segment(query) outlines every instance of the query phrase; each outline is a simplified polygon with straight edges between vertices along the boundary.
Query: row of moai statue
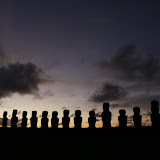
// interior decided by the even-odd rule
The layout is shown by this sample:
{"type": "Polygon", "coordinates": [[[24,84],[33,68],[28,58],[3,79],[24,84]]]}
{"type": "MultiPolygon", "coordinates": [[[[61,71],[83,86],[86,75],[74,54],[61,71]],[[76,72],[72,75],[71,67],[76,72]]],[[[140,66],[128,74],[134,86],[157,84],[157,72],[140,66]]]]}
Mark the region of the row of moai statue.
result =
{"type": "MultiPolygon", "coordinates": [[[[155,127],[160,127],[160,121],[159,106],[159,102],[154,100],[155,101],[151,101],[151,117],[152,127],[157,128],[155,127]]],[[[103,128],[111,128],[111,121],[112,115],[110,111],[109,110],[110,104],[108,103],[104,103],[103,106],[103,111],[101,115],[103,124],[103,128]]],[[[140,114],[140,108],[138,107],[134,107],[133,110],[134,114],[133,117],[134,127],[138,128],[142,127],[142,117],[140,114]]],[[[123,109],[119,110],[119,112],[120,115],[118,116],[119,126],[120,128],[124,128],[127,127],[127,120],[126,111],[123,109]]],[[[74,123],[75,128],[81,128],[82,121],[81,112],[80,110],[76,110],[75,112],[74,123]]],[[[64,110],[63,112],[64,116],[62,119],[62,124],[63,128],[69,128],[70,119],[69,114],[69,110],[64,110]]],[[[89,128],[95,128],[96,121],[95,110],[94,112],[93,110],[89,112],[89,119],[88,117],[89,128]]],[[[59,120],[57,111],[53,111],[52,114],[51,123],[51,127],[54,128],[58,128],[59,120]]],[[[47,118],[48,114],[48,112],[47,111],[43,111],[41,121],[41,128],[48,128],[48,123],[49,119],[47,118]]],[[[30,119],[31,124],[31,128],[37,128],[37,122],[38,120],[37,115],[37,111],[32,111],[32,116],[30,119]]],[[[17,114],[17,110],[13,110],[11,121],[11,128],[17,128],[18,117],[16,116],[17,114]]],[[[27,116],[27,112],[25,111],[23,111],[22,118],[21,128],[26,128],[28,119],[27,116]]],[[[5,111],[3,115],[2,126],[3,128],[7,127],[7,120],[8,120],[7,116],[7,112],[5,111]]]]}

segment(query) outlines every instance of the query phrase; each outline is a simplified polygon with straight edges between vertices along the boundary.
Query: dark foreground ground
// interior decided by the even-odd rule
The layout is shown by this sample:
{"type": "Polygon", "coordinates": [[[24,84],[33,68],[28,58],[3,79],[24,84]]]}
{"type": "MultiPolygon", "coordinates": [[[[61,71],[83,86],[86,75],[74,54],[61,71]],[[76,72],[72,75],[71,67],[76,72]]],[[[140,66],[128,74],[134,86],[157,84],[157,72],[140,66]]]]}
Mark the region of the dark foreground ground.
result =
{"type": "Polygon", "coordinates": [[[160,159],[160,132],[151,128],[143,128],[136,130],[133,128],[128,128],[124,130],[117,128],[113,128],[109,130],[99,129],[92,129],[94,130],[86,129],[82,129],[78,130],[74,129],[56,129],[58,130],[49,129],[45,130],[41,129],[31,130],[33,129],[25,129],[19,128],[15,130],[11,129],[6,129],[0,128],[0,135],[1,139],[0,146],[0,160],[13,159],[19,159],[23,160],[28,159],[61,160],[61,159],[68,160],[79,160],[86,159],[90,160],[94,159],[101,160],[99,159],[118,160],[120,159],[125,160],[145,159],[156,160],[160,159]]]}

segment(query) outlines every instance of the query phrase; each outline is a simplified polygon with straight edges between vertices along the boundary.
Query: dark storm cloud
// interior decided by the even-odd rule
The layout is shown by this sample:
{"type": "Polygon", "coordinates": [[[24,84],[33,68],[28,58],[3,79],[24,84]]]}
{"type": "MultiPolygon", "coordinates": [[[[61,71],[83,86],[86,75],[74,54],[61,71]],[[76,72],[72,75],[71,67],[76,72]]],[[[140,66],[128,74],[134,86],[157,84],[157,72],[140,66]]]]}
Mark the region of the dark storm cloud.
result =
{"type": "Polygon", "coordinates": [[[104,70],[111,71],[113,72],[112,76],[114,76],[117,78],[124,80],[131,81],[135,80],[146,81],[153,81],[160,78],[160,59],[158,55],[159,54],[150,54],[148,53],[144,54],[140,53],[136,53],[136,46],[132,44],[127,44],[123,46],[122,46],[116,50],[116,52],[111,56],[109,60],[100,60],[97,64],[98,67],[104,70]]]}
{"type": "Polygon", "coordinates": [[[95,92],[90,96],[89,100],[95,102],[99,103],[107,101],[118,100],[121,98],[125,97],[127,94],[127,92],[120,86],[107,82],[103,84],[102,87],[99,88],[95,90],[95,92]]]}
{"type": "Polygon", "coordinates": [[[125,89],[128,93],[128,94],[127,98],[123,98],[123,102],[118,101],[119,106],[121,106],[125,108],[129,108],[137,106],[144,107],[146,107],[145,108],[150,106],[150,101],[154,99],[159,100],[160,76],[160,56],[155,52],[151,54],[151,52],[144,52],[137,49],[135,45],[131,44],[127,44],[118,48],[116,51],[109,59],[105,60],[105,59],[98,61],[97,65],[101,70],[101,72],[106,74],[108,79],[109,78],[110,78],[114,80],[119,81],[123,84],[125,84],[125,89]]]}
{"type": "Polygon", "coordinates": [[[44,78],[44,74],[42,70],[40,69],[35,65],[31,63],[30,62],[25,64],[17,62],[18,63],[12,63],[5,66],[0,67],[0,98],[10,96],[14,93],[25,94],[33,94],[37,92],[39,90],[38,85],[43,83],[47,82],[47,79],[44,78]]]}

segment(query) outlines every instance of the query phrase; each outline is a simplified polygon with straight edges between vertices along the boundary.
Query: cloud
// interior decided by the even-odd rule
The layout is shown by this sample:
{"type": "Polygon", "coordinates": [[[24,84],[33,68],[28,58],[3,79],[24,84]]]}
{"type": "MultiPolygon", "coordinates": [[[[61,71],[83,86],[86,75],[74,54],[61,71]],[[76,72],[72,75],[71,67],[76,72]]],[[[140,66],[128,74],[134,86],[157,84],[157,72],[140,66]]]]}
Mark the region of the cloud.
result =
{"type": "MultiPolygon", "coordinates": [[[[123,99],[124,100],[118,103],[119,105],[120,106],[124,108],[134,108],[132,107],[139,106],[142,110],[142,108],[145,109],[149,109],[150,111],[150,104],[152,100],[158,100],[160,99],[160,95],[156,95],[155,93],[155,95],[149,94],[144,93],[144,94],[129,96],[128,94],[127,97],[123,99]]],[[[130,92],[132,92],[131,90],[130,92]]]]}
{"type": "Polygon", "coordinates": [[[127,92],[120,86],[107,82],[105,83],[99,88],[95,90],[93,94],[89,97],[89,101],[93,101],[94,102],[99,103],[107,101],[118,100],[126,96],[127,94],[127,92]]]}
{"type": "Polygon", "coordinates": [[[75,114],[74,113],[69,116],[70,117],[75,117],[75,114]]]}
{"type": "Polygon", "coordinates": [[[99,112],[95,114],[95,117],[100,117],[101,119],[102,115],[101,117],[102,112],[99,112]]]}
{"type": "Polygon", "coordinates": [[[21,115],[22,113],[22,111],[18,111],[18,113],[16,114],[21,115]]]}
{"type": "Polygon", "coordinates": [[[101,69],[109,72],[112,71],[112,76],[122,80],[131,81],[135,80],[142,81],[155,81],[155,80],[160,78],[160,56],[159,58],[158,54],[152,54],[146,53],[144,54],[136,52],[136,46],[132,44],[127,44],[118,48],[115,53],[111,56],[109,60],[104,60],[106,59],[100,60],[95,64],[101,69]]]}
{"type": "Polygon", "coordinates": [[[150,122],[150,120],[145,120],[145,122],[150,122]]]}
{"type": "Polygon", "coordinates": [[[101,114],[103,113],[99,112],[95,114],[95,117],[101,117],[101,114]]]}
{"type": "Polygon", "coordinates": [[[37,100],[35,99],[41,100],[45,98],[51,97],[55,96],[55,93],[50,90],[46,90],[46,91],[40,93],[40,92],[35,93],[33,99],[34,99],[37,100]]]}
{"type": "Polygon", "coordinates": [[[133,121],[133,115],[129,116],[128,115],[127,122],[128,123],[132,123],[133,121]]]}
{"type": "Polygon", "coordinates": [[[7,63],[8,63],[10,58],[6,55],[2,46],[1,44],[0,47],[0,66],[5,65],[7,63]]]}
{"type": "Polygon", "coordinates": [[[119,107],[119,104],[115,103],[113,103],[109,105],[113,108],[115,108],[119,107]]]}
{"type": "Polygon", "coordinates": [[[114,80],[114,84],[117,81],[121,83],[121,84],[125,84],[125,91],[128,93],[126,98],[123,99],[123,103],[122,101],[114,102],[119,104],[114,107],[122,106],[126,108],[128,108],[136,106],[144,107],[146,108],[150,102],[150,101],[154,99],[159,100],[160,96],[159,97],[160,79],[160,58],[159,54],[155,52],[151,54],[151,50],[150,53],[148,51],[143,53],[138,50],[134,44],[127,44],[118,48],[110,58],[106,59],[104,58],[100,60],[96,63],[96,65],[100,70],[101,68],[100,72],[104,74],[103,75],[107,75],[107,77],[105,76],[105,78],[109,79],[114,80]]]}
{"type": "Polygon", "coordinates": [[[142,114],[142,116],[146,117],[144,118],[150,117],[151,113],[152,112],[148,111],[147,112],[142,114]]]}
{"type": "Polygon", "coordinates": [[[96,111],[97,109],[98,108],[94,108],[90,111],[96,111]]]}
{"type": "Polygon", "coordinates": [[[3,108],[5,105],[5,101],[1,100],[0,101],[0,108],[3,108]]]}
{"type": "Polygon", "coordinates": [[[25,63],[25,64],[17,62],[18,63],[11,63],[6,66],[1,66],[0,69],[0,98],[11,96],[14,93],[18,93],[22,95],[27,94],[33,94],[33,95],[38,92],[39,88],[38,89],[39,84],[42,84],[47,82],[47,78],[45,77],[44,72],[35,65],[32,63],[25,63]]]}
{"type": "Polygon", "coordinates": [[[61,108],[64,110],[67,109],[65,106],[61,108]]]}

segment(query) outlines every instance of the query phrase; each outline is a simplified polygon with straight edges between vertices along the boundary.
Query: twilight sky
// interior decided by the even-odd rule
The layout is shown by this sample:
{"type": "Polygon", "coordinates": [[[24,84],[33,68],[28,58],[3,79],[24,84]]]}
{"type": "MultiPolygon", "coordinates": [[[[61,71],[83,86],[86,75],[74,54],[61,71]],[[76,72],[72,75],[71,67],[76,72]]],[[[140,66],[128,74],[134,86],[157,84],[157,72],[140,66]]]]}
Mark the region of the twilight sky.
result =
{"type": "Polygon", "coordinates": [[[160,50],[160,2],[157,0],[143,0],[139,1],[111,0],[105,1],[101,0],[74,0],[70,1],[62,0],[53,1],[49,0],[1,0],[0,3],[0,117],[2,117],[4,111],[8,111],[8,117],[10,118],[13,109],[17,109],[19,118],[21,118],[22,112],[24,110],[28,111],[28,119],[32,110],[37,110],[40,124],[41,111],[46,110],[49,112],[49,118],[51,118],[51,112],[57,110],[59,113],[60,123],[64,109],[70,109],[71,122],[70,126],[73,127],[73,123],[74,111],[79,108],[82,112],[83,122],[83,127],[87,127],[88,111],[95,110],[97,118],[97,128],[102,126],[100,116],[103,102],[110,102],[112,115],[112,126],[118,126],[118,111],[123,108],[126,109],[128,117],[128,125],[132,125],[131,116],[133,113],[132,108],[138,106],[141,108],[141,113],[143,117],[143,125],[150,125],[150,120],[149,113],[151,100],[160,100],[160,58],[159,54],[160,50]]]}

